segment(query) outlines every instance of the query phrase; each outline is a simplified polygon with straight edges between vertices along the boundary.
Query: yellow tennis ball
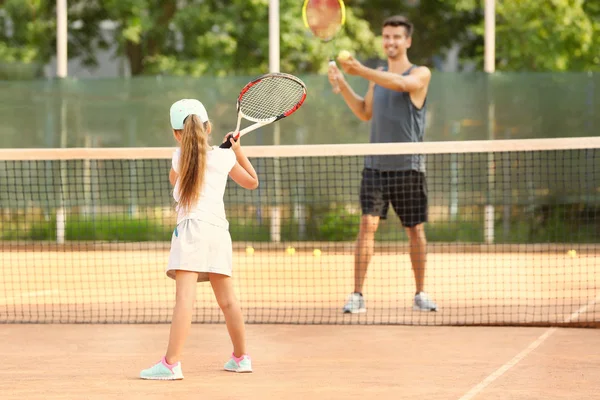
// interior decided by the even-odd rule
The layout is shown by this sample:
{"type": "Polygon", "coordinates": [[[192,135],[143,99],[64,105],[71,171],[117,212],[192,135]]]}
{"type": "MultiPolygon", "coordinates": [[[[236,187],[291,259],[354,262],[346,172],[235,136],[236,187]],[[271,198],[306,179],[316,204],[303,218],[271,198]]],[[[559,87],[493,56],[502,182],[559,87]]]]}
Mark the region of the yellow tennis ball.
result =
{"type": "Polygon", "coordinates": [[[338,60],[343,61],[347,60],[351,57],[351,53],[350,52],[346,50],[343,50],[339,52],[338,56],[338,60]]]}
{"type": "Polygon", "coordinates": [[[321,250],[319,249],[315,249],[313,250],[313,254],[316,258],[317,257],[321,256],[321,250]]]}
{"type": "Polygon", "coordinates": [[[253,255],[255,251],[255,249],[253,247],[249,246],[247,247],[246,248],[246,254],[251,255],[253,255]]]}
{"type": "Polygon", "coordinates": [[[296,248],[291,247],[287,247],[286,251],[288,255],[294,255],[296,250],[294,249],[296,248]]]}
{"type": "Polygon", "coordinates": [[[571,257],[575,257],[577,256],[577,252],[574,250],[570,250],[566,253],[571,257]]]}

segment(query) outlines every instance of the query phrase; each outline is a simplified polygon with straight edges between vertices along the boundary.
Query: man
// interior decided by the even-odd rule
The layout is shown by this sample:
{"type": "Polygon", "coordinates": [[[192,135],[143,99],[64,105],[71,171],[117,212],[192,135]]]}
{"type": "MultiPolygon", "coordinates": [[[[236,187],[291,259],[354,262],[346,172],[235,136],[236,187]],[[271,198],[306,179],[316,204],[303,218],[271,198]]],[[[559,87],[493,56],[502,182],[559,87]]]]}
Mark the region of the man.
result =
{"type": "MultiPolygon", "coordinates": [[[[384,21],[382,34],[384,51],[388,58],[388,67],[377,70],[366,67],[352,57],[339,61],[342,68],[347,74],[359,76],[370,81],[368,90],[364,98],[356,94],[345,80],[340,70],[334,65],[330,67],[328,77],[335,92],[339,91],[349,107],[358,118],[364,121],[372,120],[370,138],[371,143],[422,142],[424,136],[426,100],[431,73],[427,67],[414,65],[408,60],[407,51],[411,45],[413,26],[404,16],[393,16],[384,21]]],[[[362,294],[362,290],[368,267],[374,251],[374,240],[380,219],[386,219],[390,202],[399,217],[408,235],[410,246],[410,256],[416,287],[413,309],[424,311],[437,311],[437,306],[424,291],[424,284],[426,261],[426,240],[423,225],[427,220],[427,199],[424,156],[419,155],[366,156],[362,177],[360,195],[362,214],[355,252],[354,290],[343,309],[344,313],[366,312],[366,304],[362,294]]]]}

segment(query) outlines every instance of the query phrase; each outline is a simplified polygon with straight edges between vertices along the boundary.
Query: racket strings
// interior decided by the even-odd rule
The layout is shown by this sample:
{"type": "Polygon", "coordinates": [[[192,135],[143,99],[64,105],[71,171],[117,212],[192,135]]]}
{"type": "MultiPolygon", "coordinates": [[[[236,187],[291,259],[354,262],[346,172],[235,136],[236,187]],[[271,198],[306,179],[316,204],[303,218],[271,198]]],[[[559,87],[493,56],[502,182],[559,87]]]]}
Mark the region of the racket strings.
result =
{"type": "Polygon", "coordinates": [[[344,18],[341,5],[339,0],[313,0],[308,3],[305,13],[306,18],[305,22],[308,28],[312,31],[314,35],[322,40],[329,40],[334,37],[343,24],[344,18]]]}
{"type": "Polygon", "coordinates": [[[295,107],[301,100],[305,91],[304,87],[299,83],[291,79],[282,77],[270,77],[262,80],[249,88],[249,89],[242,97],[240,101],[240,109],[246,118],[258,121],[271,119],[280,116],[295,107]]]}

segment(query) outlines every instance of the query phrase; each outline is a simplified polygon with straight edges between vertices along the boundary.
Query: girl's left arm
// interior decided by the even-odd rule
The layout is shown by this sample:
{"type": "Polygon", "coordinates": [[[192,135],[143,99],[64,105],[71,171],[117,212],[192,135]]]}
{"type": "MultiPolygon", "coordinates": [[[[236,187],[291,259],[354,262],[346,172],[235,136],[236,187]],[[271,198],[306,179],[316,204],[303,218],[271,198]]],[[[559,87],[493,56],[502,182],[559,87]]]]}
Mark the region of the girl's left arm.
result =
{"type": "Polygon", "coordinates": [[[178,176],[177,172],[172,168],[171,169],[169,173],[169,180],[172,186],[174,186],[177,180],[178,176]]]}

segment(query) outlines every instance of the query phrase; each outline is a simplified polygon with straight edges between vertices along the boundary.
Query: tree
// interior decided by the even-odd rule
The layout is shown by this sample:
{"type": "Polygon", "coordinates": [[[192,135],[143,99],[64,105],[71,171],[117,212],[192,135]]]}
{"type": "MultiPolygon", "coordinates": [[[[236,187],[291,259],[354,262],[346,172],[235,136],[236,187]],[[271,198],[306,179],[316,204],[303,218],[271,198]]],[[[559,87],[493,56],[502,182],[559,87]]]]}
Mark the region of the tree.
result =
{"type": "MultiPolygon", "coordinates": [[[[596,2],[581,0],[551,0],[547,1],[529,0],[512,0],[496,2],[496,57],[497,69],[503,71],[576,71],[599,70],[599,48],[600,24],[598,20],[598,6],[596,2]]],[[[470,10],[482,6],[483,0],[457,0],[458,10],[470,10]]],[[[473,31],[481,38],[484,34],[484,20],[472,26],[473,31]]],[[[480,67],[483,62],[483,45],[477,47],[474,58],[480,67]]]]}
{"type": "Polygon", "coordinates": [[[53,8],[48,1],[32,1],[6,0],[0,3],[2,7],[0,15],[0,60],[6,62],[23,62],[28,63],[43,62],[51,57],[52,41],[55,37],[56,23],[51,17],[53,8]]]}
{"type": "MultiPolygon", "coordinates": [[[[205,0],[201,2],[190,0],[70,0],[69,4],[69,58],[79,58],[85,65],[93,66],[97,64],[95,52],[97,48],[108,48],[111,43],[117,43],[115,56],[126,56],[132,75],[159,74],[198,76],[205,75],[256,74],[268,71],[268,0],[232,0],[226,4],[219,0],[205,0]],[[117,27],[114,37],[104,38],[99,25],[106,20],[114,21],[117,27]]],[[[280,5],[281,29],[281,70],[294,73],[307,73],[324,72],[328,59],[338,49],[345,48],[362,57],[373,57],[377,51],[375,35],[369,30],[368,24],[349,10],[347,27],[336,41],[336,47],[324,45],[310,35],[301,20],[301,4],[296,0],[282,0],[280,5]]],[[[52,59],[56,50],[56,17],[55,0],[5,0],[0,3],[0,61],[33,63],[43,65],[52,59]]]]}
{"type": "Polygon", "coordinates": [[[477,42],[483,43],[482,39],[472,33],[468,27],[481,21],[483,17],[483,10],[475,6],[457,8],[456,1],[440,0],[347,0],[346,4],[355,8],[360,15],[370,24],[370,29],[380,35],[383,20],[390,16],[399,14],[404,15],[413,23],[415,30],[413,45],[409,51],[410,60],[418,64],[435,67],[435,58],[444,56],[451,47],[457,45],[463,48],[463,54],[472,55],[477,42]]]}
{"type": "MultiPolygon", "coordinates": [[[[23,68],[22,64],[34,66],[37,74],[41,74],[42,66],[50,61],[56,52],[56,2],[52,0],[2,0],[0,4],[0,62],[9,63],[19,63],[19,68],[23,68]]],[[[68,11],[70,20],[68,51],[69,58],[78,58],[86,65],[92,66],[96,64],[95,48],[107,48],[109,44],[101,35],[98,21],[102,20],[105,15],[99,1],[90,0],[84,1],[68,1],[69,7],[68,11]],[[78,21],[77,25],[72,23],[78,21]]]]}
{"type": "MultiPolygon", "coordinates": [[[[96,49],[118,44],[115,56],[126,56],[132,74],[210,75],[255,74],[268,71],[268,0],[96,0],[69,0],[69,57],[81,59],[88,66],[96,65],[96,49]],[[112,20],[118,26],[114,37],[102,38],[100,26],[104,20],[112,20]]],[[[348,15],[346,27],[333,43],[325,44],[313,38],[301,22],[301,0],[280,0],[281,32],[281,70],[294,73],[323,73],[327,66],[326,60],[343,48],[351,51],[363,60],[379,56],[378,36],[383,18],[402,12],[414,22],[416,31],[414,46],[410,51],[411,60],[419,64],[434,66],[436,57],[443,56],[451,47],[459,47],[462,62],[474,62],[481,68],[483,61],[483,0],[346,0],[348,15]]],[[[600,65],[600,3],[596,0],[513,0],[497,2],[497,69],[505,71],[571,71],[598,70],[600,65]]],[[[56,14],[54,0],[0,0],[0,62],[22,62],[43,66],[53,58],[56,47],[56,14]]]]}
{"type": "MultiPolygon", "coordinates": [[[[221,76],[231,74],[256,74],[268,71],[268,0],[232,0],[226,5],[220,0],[206,0],[200,3],[192,1],[162,1],[162,7],[152,8],[148,0],[107,0],[106,5],[110,18],[118,22],[120,27],[119,42],[129,60],[133,74],[165,74],[199,76],[207,74],[221,76]]],[[[334,54],[334,48],[321,43],[310,35],[301,20],[301,4],[296,0],[282,0],[280,4],[280,33],[281,70],[294,73],[321,72],[326,69],[327,59],[334,54]]],[[[349,10],[347,28],[336,40],[337,48],[346,48],[363,57],[372,57],[377,51],[375,36],[369,29],[368,24],[349,10]]]]}

